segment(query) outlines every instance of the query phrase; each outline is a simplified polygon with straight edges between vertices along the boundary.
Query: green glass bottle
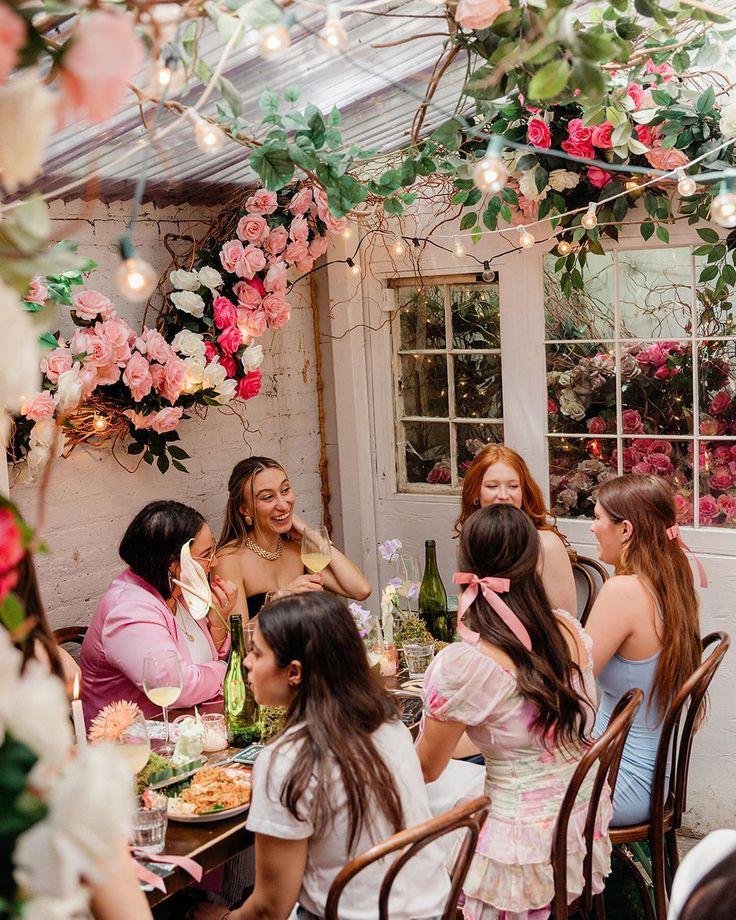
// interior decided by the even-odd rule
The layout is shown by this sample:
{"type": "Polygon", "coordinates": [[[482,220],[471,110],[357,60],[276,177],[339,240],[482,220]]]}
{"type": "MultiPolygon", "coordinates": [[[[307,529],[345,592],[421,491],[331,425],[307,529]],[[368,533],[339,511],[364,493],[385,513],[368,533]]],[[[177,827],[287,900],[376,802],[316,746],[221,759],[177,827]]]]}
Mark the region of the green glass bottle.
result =
{"type": "Polygon", "coordinates": [[[425,569],[418,596],[419,615],[430,633],[435,639],[445,642],[450,642],[453,638],[453,631],[448,610],[447,594],[439,573],[436,557],[436,546],[434,540],[426,540],[425,545],[425,569]]]}
{"type": "Polygon", "coordinates": [[[259,741],[261,731],[259,710],[248,684],[245,663],[246,654],[242,618],[238,613],[230,616],[231,634],[231,647],[223,689],[224,703],[228,742],[234,747],[245,747],[255,741],[259,741]]]}

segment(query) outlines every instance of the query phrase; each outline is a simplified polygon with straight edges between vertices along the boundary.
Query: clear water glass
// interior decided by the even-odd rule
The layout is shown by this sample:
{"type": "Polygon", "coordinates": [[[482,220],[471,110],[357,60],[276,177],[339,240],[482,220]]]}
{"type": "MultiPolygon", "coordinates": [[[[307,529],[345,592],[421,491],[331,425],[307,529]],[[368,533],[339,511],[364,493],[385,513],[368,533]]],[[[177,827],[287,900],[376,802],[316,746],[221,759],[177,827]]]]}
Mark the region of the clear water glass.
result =
{"type": "Polygon", "coordinates": [[[134,848],[153,855],[163,853],[165,846],[165,840],[167,825],[167,812],[168,798],[162,794],[149,792],[146,797],[147,804],[141,803],[134,817],[131,841],[134,848]]]}
{"type": "Polygon", "coordinates": [[[434,652],[434,645],[431,641],[426,643],[404,643],[403,647],[403,651],[410,678],[415,678],[422,677],[430,665],[434,652]]]}

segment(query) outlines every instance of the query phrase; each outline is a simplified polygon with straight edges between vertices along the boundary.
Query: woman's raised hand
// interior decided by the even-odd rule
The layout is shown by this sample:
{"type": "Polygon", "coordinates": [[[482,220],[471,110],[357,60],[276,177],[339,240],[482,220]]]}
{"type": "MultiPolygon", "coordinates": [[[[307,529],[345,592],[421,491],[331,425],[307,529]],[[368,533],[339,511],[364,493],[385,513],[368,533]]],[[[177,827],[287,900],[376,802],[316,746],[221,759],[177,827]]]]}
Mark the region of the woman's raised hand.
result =
{"type": "Polygon", "coordinates": [[[319,591],[323,590],[322,583],[322,575],[318,573],[316,574],[306,574],[296,578],[279,591],[283,594],[281,595],[304,593],[312,591],[319,591]]]}
{"type": "Polygon", "coordinates": [[[306,524],[296,513],[292,513],[292,526],[290,532],[290,536],[298,540],[301,540],[306,524]]]}
{"type": "Polygon", "coordinates": [[[214,600],[223,616],[229,616],[235,604],[237,597],[237,587],[233,582],[223,579],[219,575],[214,575],[211,581],[211,587],[214,600]]]}

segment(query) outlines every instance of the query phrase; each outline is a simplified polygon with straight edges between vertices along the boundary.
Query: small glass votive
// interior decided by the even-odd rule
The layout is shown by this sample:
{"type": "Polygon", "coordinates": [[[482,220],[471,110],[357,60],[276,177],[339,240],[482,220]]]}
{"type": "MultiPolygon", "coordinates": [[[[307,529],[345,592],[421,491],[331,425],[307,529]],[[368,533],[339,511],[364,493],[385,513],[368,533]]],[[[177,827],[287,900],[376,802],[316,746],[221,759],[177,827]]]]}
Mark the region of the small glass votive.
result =
{"type": "Polygon", "coordinates": [[[380,671],[382,676],[394,676],[397,672],[398,659],[396,647],[394,644],[384,646],[380,653],[380,671]]]}
{"type": "Polygon", "coordinates": [[[434,653],[434,645],[431,641],[426,643],[404,643],[403,650],[410,678],[415,678],[422,677],[428,668],[434,653]]]}
{"type": "Polygon", "coordinates": [[[153,792],[149,790],[141,798],[139,806],[133,820],[131,843],[134,848],[150,854],[157,854],[162,853],[165,847],[165,840],[167,825],[167,817],[168,797],[161,793],[153,792]]]}
{"type": "Polygon", "coordinates": [[[223,714],[217,713],[206,713],[201,716],[201,721],[204,731],[203,751],[207,753],[219,751],[228,747],[228,743],[225,718],[223,714]]]}

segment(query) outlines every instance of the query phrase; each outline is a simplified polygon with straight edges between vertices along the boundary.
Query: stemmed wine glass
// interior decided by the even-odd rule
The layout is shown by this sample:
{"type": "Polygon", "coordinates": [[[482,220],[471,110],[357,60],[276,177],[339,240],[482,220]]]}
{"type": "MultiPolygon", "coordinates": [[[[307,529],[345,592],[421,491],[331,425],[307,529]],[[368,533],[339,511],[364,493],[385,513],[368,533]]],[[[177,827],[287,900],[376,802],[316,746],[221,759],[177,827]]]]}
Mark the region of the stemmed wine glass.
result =
{"type": "Polygon", "coordinates": [[[143,684],[146,695],[154,704],[161,707],[163,711],[165,730],[165,738],[164,745],[159,749],[160,754],[170,755],[174,749],[169,736],[168,708],[178,699],[181,693],[183,679],[178,654],[173,650],[161,650],[146,653],[143,662],[143,684]]]}
{"type": "Polygon", "coordinates": [[[320,572],[330,564],[332,558],[331,545],[328,532],[325,526],[321,525],[315,527],[305,526],[301,540],[301,559],[307,569],[314,574],[320,572]]]}
{"type": "Polygon", "coordinates": [[[132,721],[115,739],[116,749],[122,756],[127,767],[133,775],[138,773],[147,765],[150,755],[151,749],[149,737],[144,716],[139,710],[132,721]]]}
{"type": "Polygon", "coordinates": [[[418,558],[414,555],[410,555],[401,553],[395,564],[395,576],[400,582],[397,588],[397,593],[401,599],[400,603],[403,611],[406,603],[406,612],[410,613],[418,611],[418,593],[421,580],[421,570],[418,558]]]}

